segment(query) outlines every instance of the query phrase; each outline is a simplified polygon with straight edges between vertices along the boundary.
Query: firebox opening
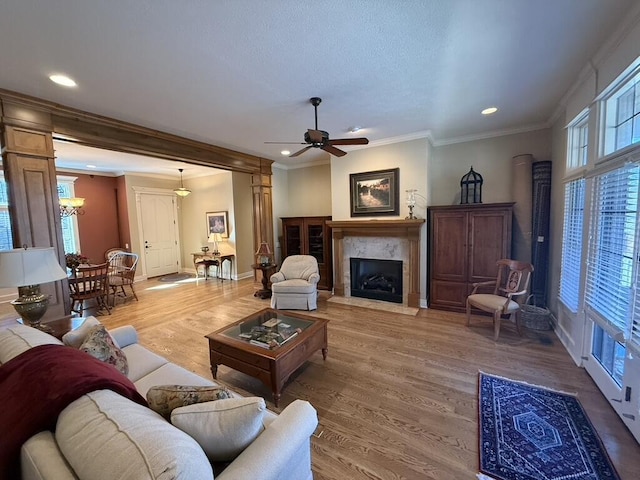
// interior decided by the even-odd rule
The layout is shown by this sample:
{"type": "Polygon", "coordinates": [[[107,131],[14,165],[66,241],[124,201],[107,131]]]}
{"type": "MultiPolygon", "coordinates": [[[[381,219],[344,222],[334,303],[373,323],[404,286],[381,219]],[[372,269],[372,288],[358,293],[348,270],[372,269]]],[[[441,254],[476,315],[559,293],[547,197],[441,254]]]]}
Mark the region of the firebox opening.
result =
{"type": "Polygon", "coordinates": [[[351,288],[351,296],[386,301],[400,304],[403,302],[402,279],[402,261],[359,258],[350,258],[351,288]]]}

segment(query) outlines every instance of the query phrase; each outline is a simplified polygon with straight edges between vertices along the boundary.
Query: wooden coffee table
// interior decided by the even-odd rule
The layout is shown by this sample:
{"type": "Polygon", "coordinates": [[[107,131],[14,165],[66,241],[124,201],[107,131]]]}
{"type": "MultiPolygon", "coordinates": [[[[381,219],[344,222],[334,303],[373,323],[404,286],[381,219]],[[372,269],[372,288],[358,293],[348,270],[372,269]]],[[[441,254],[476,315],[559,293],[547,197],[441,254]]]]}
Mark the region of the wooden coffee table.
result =
{"type": "Polygon", "coordinates": [[[290,311],[281,311],[267,308],[205,336],[209,340],[210,360],[213,379],[217,378],[218,365],[225,365],[260,380],[272,390],[274,403],[278,407],[282,389],[287,379],[317,351],[321,349],[324,361],[327,356],[327,328],[328,320],[316,318],[290,311]]]}

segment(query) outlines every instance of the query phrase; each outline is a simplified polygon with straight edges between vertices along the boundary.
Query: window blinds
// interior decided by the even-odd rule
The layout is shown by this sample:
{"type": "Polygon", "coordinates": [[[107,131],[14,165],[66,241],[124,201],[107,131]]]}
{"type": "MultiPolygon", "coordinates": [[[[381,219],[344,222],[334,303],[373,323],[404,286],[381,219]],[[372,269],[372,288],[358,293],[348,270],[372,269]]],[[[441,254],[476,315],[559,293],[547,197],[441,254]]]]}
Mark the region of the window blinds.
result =
{"type": "Polygon", "coordinates": [[[579,302],[582,248],[583,227],[585,196],[585,179],[579,179],[565,184],[564,218],[562,251],[561,270],[559,293],[560,299],[573,313],[577,313],[579,302]]]}
{"type": "Polygon", "coordinates": [[[592,221],[590,234],[586,286],[586,301],[588,306],[610,325],[621,331],[626,331],[631,318],[631,310],[633,295],[634,266],[638,201],[638,190],[640,169],[637,164],[626,164],[614,170],[595,177],[594,188],[592,221]]]}

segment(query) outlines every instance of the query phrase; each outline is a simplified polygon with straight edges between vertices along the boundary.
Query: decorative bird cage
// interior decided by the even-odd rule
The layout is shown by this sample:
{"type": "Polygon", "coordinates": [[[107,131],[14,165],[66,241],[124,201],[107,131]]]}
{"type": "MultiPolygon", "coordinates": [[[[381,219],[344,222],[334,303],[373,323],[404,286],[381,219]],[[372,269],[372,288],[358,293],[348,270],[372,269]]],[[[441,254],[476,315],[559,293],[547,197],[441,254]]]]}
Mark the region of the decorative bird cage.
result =
{"type": "Polygon", "coordinates": [[[482,191],[483,177],[478,173],[473,170],[472,166],[470,171],[462,177],[460,181],[461,191],[461,204],[471,204],[482,203],[482,191]]]}

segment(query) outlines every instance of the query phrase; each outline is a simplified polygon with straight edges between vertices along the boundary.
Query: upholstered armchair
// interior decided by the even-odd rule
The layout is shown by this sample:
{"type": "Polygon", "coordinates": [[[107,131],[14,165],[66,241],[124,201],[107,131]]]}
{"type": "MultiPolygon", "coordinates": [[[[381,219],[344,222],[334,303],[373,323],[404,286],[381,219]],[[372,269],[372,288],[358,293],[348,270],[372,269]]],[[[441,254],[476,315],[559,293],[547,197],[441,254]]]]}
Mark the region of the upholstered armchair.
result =
{"type": "Polygon", "coordinates": [[[273,274],[270,278],[272,294],[271,301],[271,307],[277,309],[315,310],[317,307],[317,285],[320,279],[317,261],[315,257],[308,255],[292,255],[285,258],[279,271],[273,274]]]}

